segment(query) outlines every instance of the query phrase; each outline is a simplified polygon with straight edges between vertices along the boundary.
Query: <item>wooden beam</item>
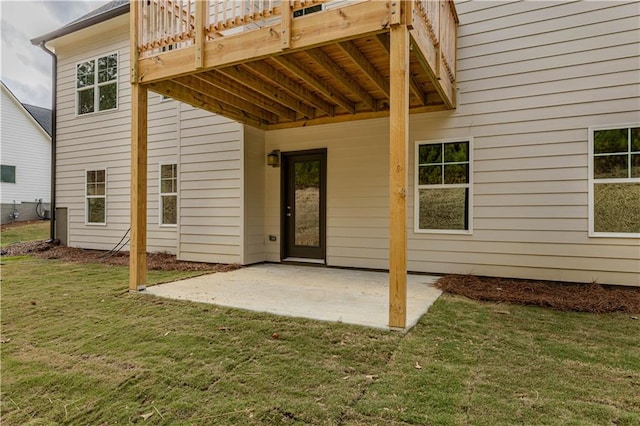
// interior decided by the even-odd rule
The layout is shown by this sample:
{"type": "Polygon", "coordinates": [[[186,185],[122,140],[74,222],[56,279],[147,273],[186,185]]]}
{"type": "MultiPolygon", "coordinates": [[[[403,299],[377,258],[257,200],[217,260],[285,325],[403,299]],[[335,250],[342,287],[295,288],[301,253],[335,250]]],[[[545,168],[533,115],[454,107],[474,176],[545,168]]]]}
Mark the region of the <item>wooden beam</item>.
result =
{"type": "MultiPolygon", "coordinates": [[[[317,125],[345,122],[349,122],[357,120],[373,119],[378,118],[389,117],[389,110],[380,110],[376,111],[358,112],[354,115],[350,114],[344,114],[331,117],[325,116],[310,120],[300,119],[294,122],[286,122],[270,125],[263,127],[267,130],[288,129],[294,128],[307,127],[317,125]]],[[[448,109],[442,104],[418,107],[417,107],[410,110],[410,114],[418,114],[442,111],[446,111],[448,109]]]]}
{"type": "Polygon", "coordinates": [[[281,48],[284,50],[291,48],[291,31],[293,15],[292,4],[291,0],[283,0],[282,3],[281,22],[280,20],[281,30],[280,29],[281,37],[281,48]]]}
{"type": "Polygon", "coordinates": [[[138,80],[139,51],[138,50],[141,21],[141,16],[140,9],[141,5],[140,1],[134,0],[130,2],[130,57],[131,55],[130,81],[132,84],[137,82],[138,80]]]}
{"type": "Polygon", "coordinates": [[[220,102],[236,108],[269,123],[278,123],[279,117],[275,114],[265,110],[253,103],[245,100],[235,95],[221,89],[200,78],[197,74],[192,76],[185,76],[174,79],[175,82],[196,92],[214,99],[220,102]]]}
{"type": "MultiPolygon", "coordinates": [[[[282,118],[286,121],[292,121],[297,118],[295,110],[289,108],[278,102],[274,101],[268,97],[264,96],[260,91],[247,87],[242,81],[238,81],[222,73],[218,70],[197,74],[196,77],[224,91],[264,110],[274,113],[279,117],[279,122],[282,118]]],[[[254,76],[249,74],[250,78],[254,76]]]]}
{"type": "Polygon", "coordinates": [[[195,70],[202,69],[204,65],[204,58],[205,24],[208,2],[204,0],[195,0],[195,48],[196,46],[195,55],[195,70]]]}
{"type": "Polygon", "coordinates": [[[292,96],[285,91],[275,85],[261,79],[239,66],[226,68],[217,70],[217,73],[222,74],[227,78],[231,79],[236,82],[235,87],[239,84],[250,89],[283,106],[299,113],[304,117],[315,118],[315,110],[292,96]]]}
{"type": "Polygon", "coordinates": [[[286,92],[295,97],[316,107],[328,115],[335,116],[335,106],[325,101],[317,95],[298,84],[283,73],[264,62],[253,62],[242,65],[260,76],[269,80],[286,92]]]}
{"type": "Polygon", "coordinates": [[[401,24],[402,15],[401,12],[402,0],[394,0],[390,2],[390,5],[389,10],[390,16],[389,21],[391,26],[401,24]]]}
{"type": "Polygon", "coordinates": [[[150,90],[160,94],[165,95],[198,108],[200,108],[255,127],[262,128],[266,123],[260,119],[234,107],[228,105],[204,94],[196,92],[193,90],[176,82],[167,80],[168,81],[156,82],[146,85],[150,90]]]}
{"type": "Polygon", "coordinates": [[[409,100],[409,36],[407,27],[403,25],[393,25],[390,30],[390,163],[390,226],[389,233],[390,239],[389,262],[389,327],[405,329],[406,324],[407,282],[407,241],[406,218],[408,130],[409,100]]]}
{"type": "MultiPolygon", "coordinates": [[[[409,77],[410,90],[418,100],[422,106],[427,106],[427,97],[425,93],[421,88],[419,84],[415,78],[410,74],[409,77]]],[[[379,34],[376,38],[379,44],[386,50],[387,54],[390,54],[390,49],[389,34],[379,34]]]]}
{"type": "Polygon", "coordinates": [[[362,86],[323,51],[319,48],[318,48],[305,51],[305,54],[317,63],[329,73],[333,78],[337,80],[372,109],[376,111],[377,107],[376,100],[362,86]]]}
{"type": "Polygon", "coordinates": [[[327,84],[312,73],[295,62],[284,56],[278,56],[271,58],[300,78],[306,83],[343,108],[351,114],[355,114],[355,104],[337,91],[332,88],[327,84]]]}
{"type": "Polygon", "coordinates": [[[384,93],[386,97],[389,97],[389,82],[371,63],[352,41],[347,41],[337,44],[342,50],[375,85],[384,93]]]}
{"type": "Polygon", "coordinates": [[[147,277],[146,246],[147,200],[147,88],[138,84],[131,84],[131,159],[130,224],[131,228],[130,247],[130,268],[129,291],[138,291],[145,288],[147,277]]]}

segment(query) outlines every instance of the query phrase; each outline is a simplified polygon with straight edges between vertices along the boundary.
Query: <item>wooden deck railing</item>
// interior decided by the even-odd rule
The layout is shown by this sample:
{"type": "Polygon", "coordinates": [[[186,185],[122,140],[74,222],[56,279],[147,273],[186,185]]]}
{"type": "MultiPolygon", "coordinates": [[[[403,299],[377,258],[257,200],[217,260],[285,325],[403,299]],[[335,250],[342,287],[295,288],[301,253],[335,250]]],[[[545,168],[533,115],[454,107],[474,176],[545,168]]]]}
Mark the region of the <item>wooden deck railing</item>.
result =
{"type": "MultiPolygon", "coordinates": [[[[140,9],[138,28],[139,51],[140,57],[146,57],[166,51],[191,46],[195,43],[197,32],[196,24],[197,8],[197,3],[204,3],[205,16],[202,17],[203,21],[205,40],[231,35],[236,32],[247,31],[264,26],[265,24],[278,22],[282,13],[283,1],[279,0],[152,0],[137,2],[140,9]]],[[[323,3],[330,3],[332,0],[297,0],[290,2],[291,13],[323,3]]]]}
{"type": "MultiPolygon", "coordinates": [[[[347,2],[332,0],[144,0],[135,2],[137,21],[132,31],[137,31],[138,49],[138,58],[142,59],[155,56],[165,52],[195,46],[196,63],[194,72],[203,67],[202,52],[207,41],[224,38],[228,41],[236,34],[267,27],[279,33],[282,41],[281,49],[290,48],[291,33],[286,30],[291,28],[292,19],[311,7],[323,4],[325,9],[338,9],[358,3],[377,0],[353,0],[347,2]]],[[[453,0],[406,0],[407,10],[413,43],[418,47],[425,68],[430,69],[434,79],[440,80],[441,94],[449,99],[448,106],[453,107],[455,103],[457,16],[453,0]]],[[[387,1],[391,14],[400,0],[387,1]]],[[[387,25],[397,22],[397,15],[391,16],[387,25]]]]}
{"type": "Polygon", "coordinates": [[[430,0],[415,0],[418,15],[425,25],[430,39],[434,46],[439,46],[442,63],[451,82],[454,82],[456,51],[456,38],[457,18],[456,13],[451,1],[446,1],[438,2],[430,0]]]}
{"type": "Polygon", "coordinates": [[[431,0],[412,0],[413,24],[414,30],[413,35],[429,68],[433,70],[436,78],[440,81],[447,96],[453,103],[455,96],[457,35],[458,17],[452,0],[435,1],[431,0]]]}

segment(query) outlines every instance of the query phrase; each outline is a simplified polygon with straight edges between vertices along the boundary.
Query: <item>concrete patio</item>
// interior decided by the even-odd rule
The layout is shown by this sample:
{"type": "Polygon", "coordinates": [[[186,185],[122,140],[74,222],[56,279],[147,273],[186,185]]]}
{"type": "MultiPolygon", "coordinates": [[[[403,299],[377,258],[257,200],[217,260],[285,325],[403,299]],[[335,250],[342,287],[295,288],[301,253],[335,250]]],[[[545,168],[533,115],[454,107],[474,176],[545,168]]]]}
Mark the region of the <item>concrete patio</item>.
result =
{"type": "MultiPolygon", "coordinates": [[[[280,315],[352,324],[384,329],[388,329],[388,296],[389,290],[388,273],[305,266],[274,264],[259,264],[230,272],[210,274],[146,288],[142,293],[167,298],[187,300],[280,315]]],[[[438,277],[422,275],[409,275],[407,279],[407,312],[406,331],[414,326],[442,292],[433,286],[438,277]]]]}

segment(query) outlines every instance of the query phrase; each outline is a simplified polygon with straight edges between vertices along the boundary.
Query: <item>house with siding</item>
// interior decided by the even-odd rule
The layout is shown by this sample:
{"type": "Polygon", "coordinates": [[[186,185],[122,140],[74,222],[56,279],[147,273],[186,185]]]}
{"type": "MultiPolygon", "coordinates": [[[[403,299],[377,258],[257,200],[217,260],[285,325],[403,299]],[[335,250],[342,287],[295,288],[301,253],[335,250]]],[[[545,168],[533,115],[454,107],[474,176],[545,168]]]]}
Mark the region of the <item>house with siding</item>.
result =
{"type": "Polygon", "coordinates": [[[51,110],[36,106],[21,103],[3,82],[0,82],[1,108],[0,143],[0,170],[1,174],[0,185],[0,223],[4,224],[16,221],[34,220],[48,216],[51,183],[50,178],[51,140],[51,110]]]}
{"type": "Polygon", "coordinates": [[[132,228],[132,289],[144,285],[144,251],[167,251],[186,261],[250,264],[261,262],[308,262],[330,266],[391,270],[391,287],[402,282],[402,273],[448,273],[640,286],[640,10],[636,1],[578,2],[445,1],[373,2],[362,1],[288,2],[271,2],[144,2],[133,7],[121,0],[110,3],[61,29],[33,40],[57,55],[56,218],[68,246],[110,250],[132,228]]]}

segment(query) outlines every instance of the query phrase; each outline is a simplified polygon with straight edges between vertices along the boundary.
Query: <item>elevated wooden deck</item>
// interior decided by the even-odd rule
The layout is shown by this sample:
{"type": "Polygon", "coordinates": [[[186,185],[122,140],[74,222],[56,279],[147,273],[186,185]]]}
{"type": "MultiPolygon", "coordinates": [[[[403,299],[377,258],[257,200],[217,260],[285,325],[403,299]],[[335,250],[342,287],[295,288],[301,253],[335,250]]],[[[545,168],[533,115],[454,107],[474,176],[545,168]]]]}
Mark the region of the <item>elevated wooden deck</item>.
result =
{"type": "Polygon", "coordinates": [[[131,2],[132,99],[130,289],[136,291],[145,287],[146,277],[147,175],[147,92],[151,90],[252,126],[268,130],[350,120],[388,116],[390,121],[389,148],[389,327],[404,328],[406,324],[407,240],[407,157],[409,138],[409,113],[433,111],[455,108],[457,15],[452,0],[343,0],[339,1],[217,0],[145,0],[131,2]]]}
{"type": "Polygon", "coordinates": [[[415,0],[407,1],[354,0],[348,1],[194,0],[152,0],[132,3],[133,64],[132,83],[142,84],[150,90],[255,127],[271,129],[385,116],[389,115],[390,91],[390,26],[398,24],[406,25],[410,35],[409,102],[410,114],[455,108],[457,15],[452,1],[415,0]]]}

